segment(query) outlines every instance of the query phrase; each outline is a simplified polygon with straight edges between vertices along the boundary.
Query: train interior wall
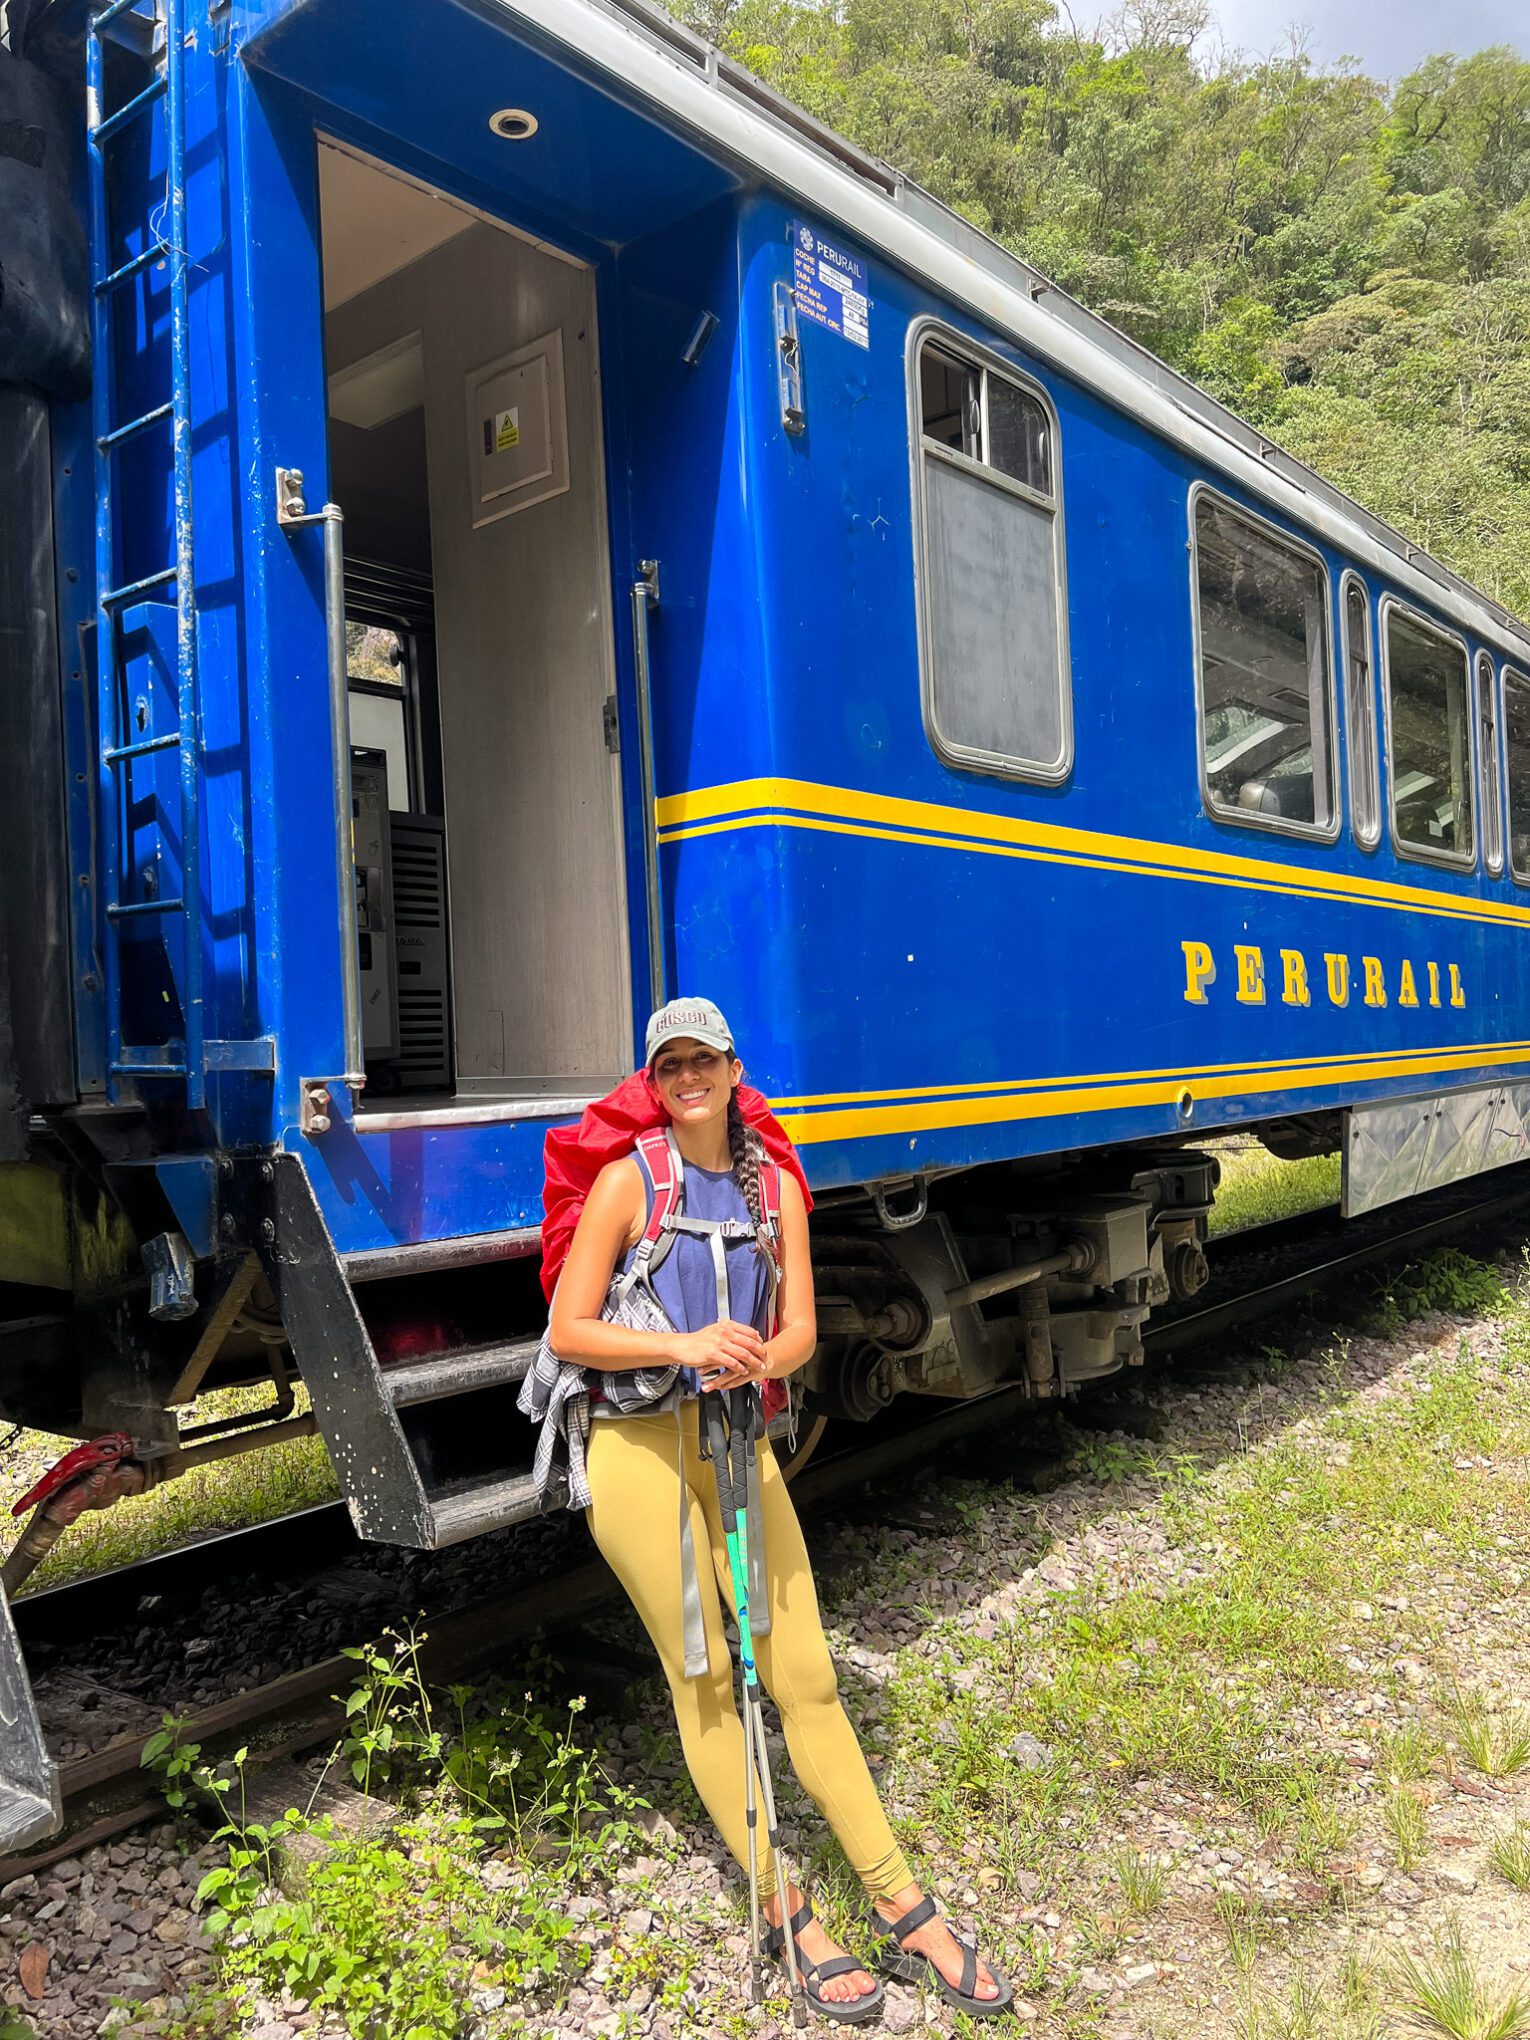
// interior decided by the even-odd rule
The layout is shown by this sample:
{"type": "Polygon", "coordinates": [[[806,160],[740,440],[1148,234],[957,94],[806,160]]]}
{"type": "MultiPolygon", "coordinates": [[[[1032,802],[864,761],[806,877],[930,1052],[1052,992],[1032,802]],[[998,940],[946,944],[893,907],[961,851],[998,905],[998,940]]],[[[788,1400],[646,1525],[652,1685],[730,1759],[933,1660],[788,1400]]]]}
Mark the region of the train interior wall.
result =
{"type": "MultiPolygon", "coordinates": [[[[368,1056],[370,1109],[441,1105],[440,1088],[515,1110],[599,1095],[629,1066],[631,1030],[618,762],[606,741],[606,705],[615,687],[594,274],[586,267],[327,143],[320,150],[333,495],[345,512],[348,579],[364,578],[372,621],[387,608],[389,583],[431,595],[435,687],[414,692],[403,719],[389,706],[378,638],[348,637],[383,683],[362,692],[353,663],[352,735],[366,967],[367,755],[383,750],[395,841],[437,785],[444,812],[454,1049],[450,1083],[416,1099],[368,1056]]],[[[391,996],[386,971],[363,969],[363,1006],[391,996]]],[[[385,1042],[387,1028],[368,1019],[368,1041],[385,1042]]],[[[395,931],[377,924],[372,940],[392,943],[395,931]]],[[[409,970],[402,946],[389,960],[409,970]]]]}

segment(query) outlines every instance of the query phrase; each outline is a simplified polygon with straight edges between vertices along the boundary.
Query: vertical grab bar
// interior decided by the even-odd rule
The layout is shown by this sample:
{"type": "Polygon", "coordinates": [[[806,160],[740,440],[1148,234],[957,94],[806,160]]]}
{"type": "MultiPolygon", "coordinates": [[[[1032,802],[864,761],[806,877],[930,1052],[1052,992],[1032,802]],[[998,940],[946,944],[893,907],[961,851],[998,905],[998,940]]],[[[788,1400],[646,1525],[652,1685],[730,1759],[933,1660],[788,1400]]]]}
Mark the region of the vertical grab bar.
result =
{"type": "Polygon", "coordinates": [[[653,559],[639,562],[639,575],[631,588],[639,732],[640,795],[643,807],[644,845],[651,1009],[655,1011],[664,1004],[664,964],[657,831],[651,695],[651,669],[648,622],[649,612],[659,604],[659,563],[653,559]]]}
{"type": "Polygon", "coordinates": [[[366,1083],[361,1012],[348,695],[348,665],[345,630],[343,510],[332,502],[312,513],[305,509],[302,471],[277,468],[277,522],[287,531],[319,525],[323,526],[326,635],[337,885],[339,894],[344,1072],[339,1080],[356,1090],[366,1083]]]}

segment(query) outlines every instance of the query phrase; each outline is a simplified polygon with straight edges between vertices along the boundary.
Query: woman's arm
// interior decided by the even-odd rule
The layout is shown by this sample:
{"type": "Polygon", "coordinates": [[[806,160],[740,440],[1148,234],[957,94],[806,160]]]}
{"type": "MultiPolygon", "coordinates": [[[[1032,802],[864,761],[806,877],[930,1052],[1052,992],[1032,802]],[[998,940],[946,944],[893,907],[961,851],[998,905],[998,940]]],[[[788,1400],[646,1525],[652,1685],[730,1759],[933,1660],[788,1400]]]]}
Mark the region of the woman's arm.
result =
{"type": "Polygon", "coordinates": [[[801,1188],[791,1171],[781,1171],[782,1282],[777,1294],[777,1333],[765,1346],[765,1373],[774,1378],[788,1377],[810,1358],[817,1344],[815,1302],[807,1214],[801,1188]]]}
{"type": "Polygon", "coordinates": [[[646,1201],[638,1163],[627,1157],[605,1166],[585,1202],[555,1294],[550,1317],[551,1344],[560,1361],[606,1371],[674,1364],[698,1368],[724,1368],[747,1379],[762,1372],[763,1343],[753,1328],[724,1321],[697,1333],[649,1332],[602,1321],[601,1314],[612,1275],[626,1250],[640,1236],[646,1201]]]}

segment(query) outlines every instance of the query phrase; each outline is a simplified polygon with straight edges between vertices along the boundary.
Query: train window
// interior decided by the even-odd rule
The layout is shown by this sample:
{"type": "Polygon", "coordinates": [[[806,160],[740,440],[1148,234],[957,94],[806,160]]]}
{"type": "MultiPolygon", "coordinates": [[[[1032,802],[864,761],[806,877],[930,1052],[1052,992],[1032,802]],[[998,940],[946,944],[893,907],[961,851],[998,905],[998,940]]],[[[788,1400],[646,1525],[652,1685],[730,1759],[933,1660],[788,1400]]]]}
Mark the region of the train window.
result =
{"type": "Polygon", "coordinates": [[[1471,863],[1475,852],[1472,792],[1469,670],[1465,645],[1413,613],[1390,601],[1385,604],[1384,647],[1393,837],[1400,851],[1457,863],[1471,863]]]}
{"type": "Polygon", "coordinates": [[[1482,651],[1477,660],[1478,689],[1477,700],[1481,785],[1481,807],[1484,861],[1489,874],[1502,874],[1504,858],[1495,670],[1492,655],[1482,651]]]}
{"type": "Polygon", "coordinates": [[[1071,722],[1067,688],[1060,507],[1055,466],[1055,419],[1045,399],[996,363],[929,339],[917,348],[918,468],[922,515],[923,668],[927,724],[937,749],[954,763],[1051,781],[1065,777],[1071,757],[1071,722]]]}
{"type": "Polygon", "coordinates": [[[1530,677],[1508,666],[1503,673],[1504,728],[1507,769],[1507,805],[1510,867],[1516,879],[1530,884],[1530,677]]]}
{"type": "Polygon", "coordinates": [[[1237,822],[1331,837],[1337,826],[1332,764],[1332,700],[1325,568],[1317,557],[1203,491],[1194,499],[1195,570],[1198,599],[1203,777],[1208,808],[1237,822]]]}
{"type": "Polygon", "coordinates": [[[1376,742],[1369,601],[1364,582],[1352,573],[1344,581],[1345,699],[1352,827],[1357,841],[1365,848],[1374,848],[1380,836],[1379,760],[1376,742]]]}

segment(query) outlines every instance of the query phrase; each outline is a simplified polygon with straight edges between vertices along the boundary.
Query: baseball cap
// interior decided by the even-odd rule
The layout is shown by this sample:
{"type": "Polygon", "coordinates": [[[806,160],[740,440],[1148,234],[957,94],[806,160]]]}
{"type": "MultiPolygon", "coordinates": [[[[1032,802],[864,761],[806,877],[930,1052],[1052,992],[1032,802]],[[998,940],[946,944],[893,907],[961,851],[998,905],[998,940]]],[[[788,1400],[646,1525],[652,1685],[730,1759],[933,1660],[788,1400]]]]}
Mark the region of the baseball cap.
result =
{"type": "Polygon", "coordinates": [[[711,1001],[702,999],[674,999],[653,1013],[648,1021],[645,1033],[645,1064],[651,1065],[655,1057],[668,1042],[678,1038],[691,1038],[720,1052],[729,1053],[733,1050],[732,1033],[720,1009],[711,1001]]]}

